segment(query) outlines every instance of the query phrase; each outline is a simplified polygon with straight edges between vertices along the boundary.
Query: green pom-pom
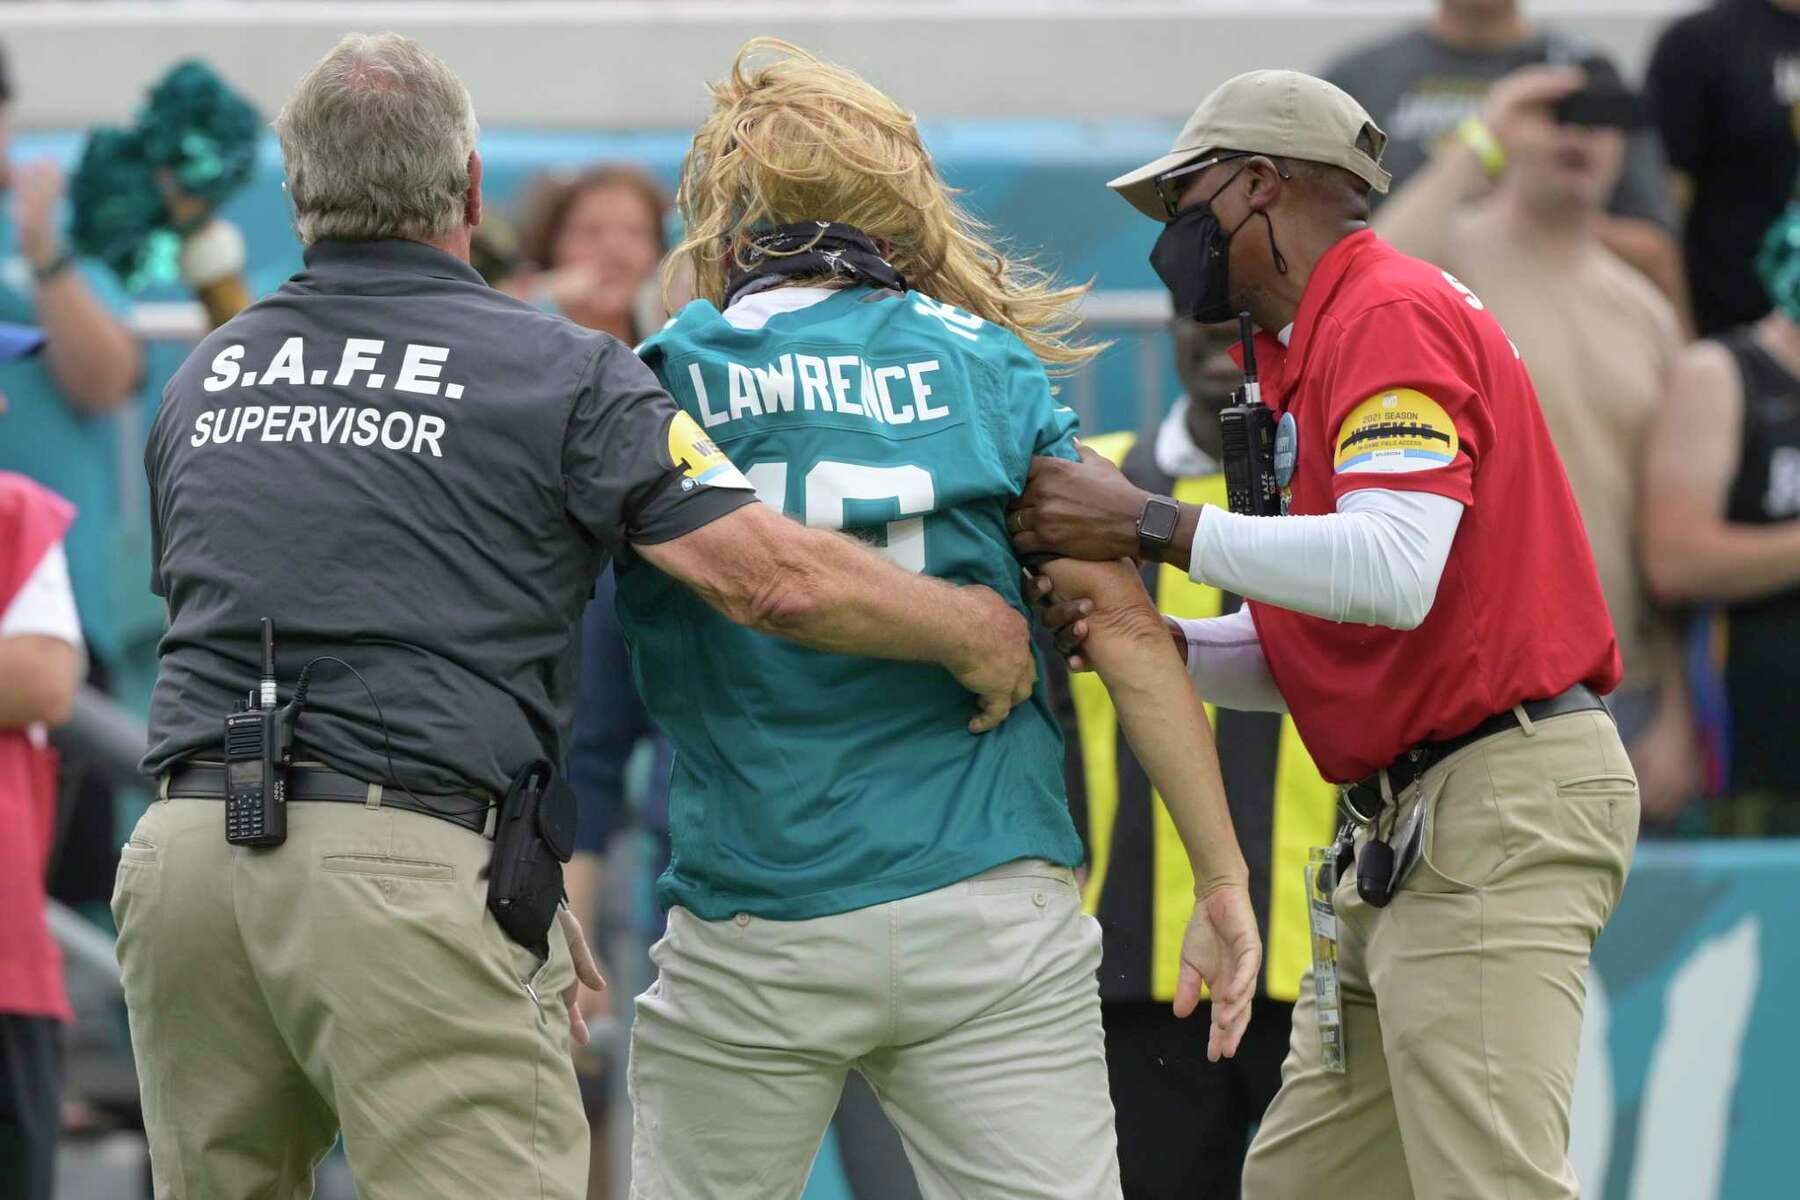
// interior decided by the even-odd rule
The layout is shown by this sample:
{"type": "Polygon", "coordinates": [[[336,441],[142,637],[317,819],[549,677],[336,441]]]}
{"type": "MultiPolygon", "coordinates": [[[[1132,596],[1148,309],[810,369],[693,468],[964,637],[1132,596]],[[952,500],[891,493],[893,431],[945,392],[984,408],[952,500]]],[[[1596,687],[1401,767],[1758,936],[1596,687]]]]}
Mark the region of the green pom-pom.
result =
{"type": "Polygon", "coordinates": [[[154,175],[154,168],[144,154],[142,139],[136,131],[102,128],[92,131],[69,185],[69,198],[72,211],[71,240],[79,253],[101,260],[133,290],[157,281],[148,269],[152,265],[146,252],[151,235],[168,222],[168,214],[154,175]]]}
{"type": "Polygon", "coordinates": [[[260,120],[255,110],[235,94],[210,68],[195,60],[176,65],[152,90],[138,121],[146,158],[154,165],[169,168],[178,188],[217,207],[249,179],[255,166],[260,120]]]}
{"type": "Polygon", "coordinates": [[[1772,304],[1792,319],[1800,322],[1800,201],[1791,202],[1782,214],[1766,232],[1755,261],[1755,269],[1772,304]]]}
{"type": "Polygon", "coordinates": [[[215,210],[250,178],[255,165],[261,118],[205,65],[191,60],[172,69],[151,91],[134,129],[97,128],[91,133],[70,183],[71,239],[79,253],[103,260],[133,291],[179,278],[180,233],[166,202],[163,180],[215,210]]]}

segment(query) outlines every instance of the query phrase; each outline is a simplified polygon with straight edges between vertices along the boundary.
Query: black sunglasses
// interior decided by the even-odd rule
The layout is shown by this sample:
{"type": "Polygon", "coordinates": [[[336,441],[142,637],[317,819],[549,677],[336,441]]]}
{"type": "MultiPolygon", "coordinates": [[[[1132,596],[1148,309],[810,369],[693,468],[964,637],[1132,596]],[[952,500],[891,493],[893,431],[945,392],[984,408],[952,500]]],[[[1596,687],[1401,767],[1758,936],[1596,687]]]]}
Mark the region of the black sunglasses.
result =
{"type": "Polygon", "coordinates": [[[1255,156],[1250,152],[1232,152],[1207,158],[1172,170],[1154,178],[1154,186],[1169,218],[1173,219],[1179,214],[1178,203],[1182,189],[1178,187],[1170,188],[1170,184],[1179,179],[1194,175],[1221,163],[1255,156]]]}

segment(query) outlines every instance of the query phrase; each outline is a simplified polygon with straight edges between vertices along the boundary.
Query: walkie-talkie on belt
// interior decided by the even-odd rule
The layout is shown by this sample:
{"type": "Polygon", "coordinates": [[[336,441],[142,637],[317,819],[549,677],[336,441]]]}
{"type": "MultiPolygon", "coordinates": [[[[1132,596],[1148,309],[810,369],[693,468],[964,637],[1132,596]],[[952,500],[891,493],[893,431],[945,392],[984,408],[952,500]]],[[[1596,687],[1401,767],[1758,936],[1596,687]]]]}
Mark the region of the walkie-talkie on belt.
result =
{"type": "Polygon", "coordinates": [[[1274,468],[1275,416],[1262,402],[1256,367],[1250,314],[1246,311],[1238,316],[1245,380],[1234,396],[1236,403],[1221,410],[1222,456],[1230,512],[1269,517],[1280,514],[1280,489],[1274,468]]]}
{"type": "Polygon", "coordinates": [[[225,717],[226,839],[230,844],[265,847],[279,846],[285,841],[288,761],[291,749],[292,705],[278,709],[272,620],[262,619],[263,664],[260,685],[237,710],[225,717]]]}

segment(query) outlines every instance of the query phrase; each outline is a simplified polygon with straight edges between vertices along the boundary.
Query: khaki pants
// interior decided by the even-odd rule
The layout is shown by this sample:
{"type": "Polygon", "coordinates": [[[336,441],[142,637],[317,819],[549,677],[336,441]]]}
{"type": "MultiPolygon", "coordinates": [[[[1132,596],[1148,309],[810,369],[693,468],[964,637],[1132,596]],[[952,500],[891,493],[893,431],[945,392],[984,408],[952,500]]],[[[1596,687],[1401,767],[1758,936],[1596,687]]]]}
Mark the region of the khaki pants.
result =
{"type": "Polygon", "coordinates": [[[1611,720],[1601,713],[1575,713],[1480,741],[1438,764],[1400,799],[1399,824],[1420,804],[1428,811],[1424,854],[1386,909],[1374,909],[1359,899],[1351,871],[1335,892],[1348,1071],[1338,1075],[1322,1070],[1315,996],[1309,974],[1298,1005],[1282,1085],[1254,1141],[1244,1175],[1245,1200],[1330,1196],[1335,1200],[1551,1200],[1580,1194],[1568,1157],[1569,1117],[1591,947],[1622,894],[1640,815],[1635,777],[1611,720]]]}
{"type": "Polygon", "coordinates": [[[125,846],[112,904],[158,1200],[299,1200],[312,1195],[312,1171],[341,1128],[361,1200],[424,1200],[430,1198],[578,1200],[585,1195],[588,1137],[571,1063],[567,1019],[557,994],[574,978],[568,950],[554,929],[548,963],[507,939],[484,905],[491,841],[443,820],[410,812],[329,802],[292,803],[286,844],[268,851],[226,845],[221,801],[173,798],[153,803],[125,846]]]}
{"type": "Polygon", "coordinates": [[[849,1070],[865,1074],[900,1133],[926,1200],[1103,1200],[1121,1195],[1097,988],[1100,942],[1097,923],[1082,913],[1072,875],[1065,869],[1027,859],[923,895],[817,919],[779,923],[745,916],[709,923],[678,907],[653,954],[660,976],[637,1002],[629,1080],[635,1115],[633,1196],[642,1200],[772,1200],[798,1197],[849,1070]]]}

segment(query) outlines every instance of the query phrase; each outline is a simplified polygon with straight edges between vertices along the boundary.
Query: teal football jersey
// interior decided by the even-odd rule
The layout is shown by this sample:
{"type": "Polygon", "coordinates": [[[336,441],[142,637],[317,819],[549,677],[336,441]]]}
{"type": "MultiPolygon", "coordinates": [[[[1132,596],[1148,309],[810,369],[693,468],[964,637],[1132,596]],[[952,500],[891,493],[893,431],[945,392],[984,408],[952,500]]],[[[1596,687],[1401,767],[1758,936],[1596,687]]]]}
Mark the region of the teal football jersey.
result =
{"type": "MultiPolygon", "coordinates": [[[[929,891],[1023,856],[1076,865],[1082,850],[1065,802],[1061,737],[1042,686],[994,732],[969,734],[974,699],[941,667],[821,653],[737,626],[642,560],[626,554],[619,564],[618,606],[641,694],[677,750],[670,799],[673,860],[658,885],[661,900],[712,920],[744,912],[775,919],[813,918],[929,891]]],[[[749,296],[723,315],[707,302],[693,302],[639,351],[680,405],[751,480],[762,500],[810,526],[850,531],[904,569],[991,588],[1027,613],[1019,568],[1005,529],[1005,505],[1022,490],[1033,454],[1074,455],[1075,415],[1055,402],[1041,363],[1012,332],[919,294],[856,288],[786,288],[749,296]]]]}

